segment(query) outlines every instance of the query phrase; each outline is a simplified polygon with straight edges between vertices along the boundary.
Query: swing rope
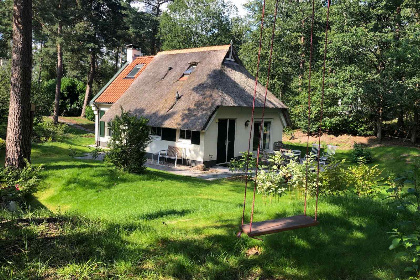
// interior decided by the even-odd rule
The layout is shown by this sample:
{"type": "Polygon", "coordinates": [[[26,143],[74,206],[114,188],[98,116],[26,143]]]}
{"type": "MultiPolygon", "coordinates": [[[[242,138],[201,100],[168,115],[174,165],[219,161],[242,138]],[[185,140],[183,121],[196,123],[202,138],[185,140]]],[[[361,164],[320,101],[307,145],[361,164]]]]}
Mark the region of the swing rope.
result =
{"type": "Polygon", "coordinates": [[[272,32],[270,47],[269,61],[268,64],[267,74],[265,90],[264,101],[263,105],[261,123],[259,129],[259,134],[257,154],[254,185],[253,198],[249,232],[253,231],[252,230],[252,226],[254,213],[256,193],[257,183],[257,179],[259,163],[260,150],[261,146],[261,140],[264,127],[264,119],[266,104],[268,89],[269,84],[270,80],[270,76],[272,63],[273,45],[274,45],[275,30],[277,14],[279,0],[276,0],[273,25],[272,32]]]}
{"type": "Polygon", "coordinates": [[[304,208],[304,214],[306,217],[307,209],[307,202],[308,184],[308,180],[309,164],[308,160],[309,154],[309,140],[310,136],[311,116],[311,80],[312,69],[313,47],[313,32],[314,26],[315,4],[315,0],[312,0],[312,9],[311,22],[310,45],[310,54],[309,63],[308,86],[308,122],[306,150],[306,159],[305,166],[306,164],[305,183],[304,208]]]}
{"type": "MultiPolygon", "coordinates": [[[[270,51],[264,100],[261,123],[259,129],[259,133],[254,184],[252,205],[250,221],[248,235],[252,237],[251,235],[255,204],[258,171],[261,142],[264,126],[264,118],[268,88],[270,79],[274,39],[276,22],[279,0],[276,1],[273,26],[270,47],[270,51]]],[[[325,37],[324,56],[322,78],[322,93],[321,102],[320,123],[318,129],[317,173],[316,190],[315,223],[309,222],[304,225],[289,227],[289,229],[316,225],[317,221],[319,190],[320,158],[320,140],[322,133],[323,110],[325,87],[326,61],[328,42],[329,15],[330,7],[330,0],[327,0],[327,11],[325,37]]],[[[246,170],[245,187],[242,220],[241,224],[243,229],[244,223],[248,177],[250,154],[251,140],[254,122],[256,94],[257,88],[262,45],[262,36],[264,25],[265,6],[266,4],[265,0],[264,0],[262,11],[260,31],[260,38],[258,56],[256,76],[253,100],[252,112],[247,155],[246,162],[246,170]]],[[[313,35],[315,11],[315,0],[312,0],[311,32],[310,39],[310,54],[309,65],[308,88],[308,127],[307,138],[306,157],[308,160],[309,152],[309,144],[311,120],[311,77],[312,69],[313,47],[313,35]]],[[[299,216],[302,217],[306,216],[307,209],[308,177],[309,166],[307,159],[306,164],[305,197],[304,206],[304,216],[299,216]]],[[[282,230],[277,229],[264,234],[277,232],[282,230]]],[[[242,234],[241,233],[238,233],[238,237],[242,234]]],[[[263,234],[262,232],[257,235],[263,234]]],[[[292,218],[298,218],[298,216],[292,218]]]]}
{"type": "MultiPolygon", "coordinates": [[[[322,129],[323,119],[323,110],[324,102],[325,82],[326,64],[326,60],[328,44],[328,38],[329,20],[330,4],[330,0],[327,0],[327,4],[326,27],[325,32],[324,55],[323,65],[322,82],[322,88],[321,93],[322,91],[321,101],[320,120],[320,124],[318,130],[318,145],[320,148],[321,142],[322,129]]],[[[320,149],[318,149],[318,153],[317,157],[318,157],[317,169],[316,192],[316,198],[315,217],[314,217],[316,222],[317,218],[318,206],[319,188],[319,184],[320,162],[320,149]]]]}
{"type": "Polygon", "coordinates": [[[246,205],[246,201],[248,182],[248,176],[247,176],[249,169],[249,163],[251,140],[253,127],[254,123],[255,105],[256,95],[258,83],[259,72],[259,68],[261,56],[262,44],[262,40],[264,21],[266,1],[264,0],[263,3],[261,19],[260,30],[260,35],[258,55],[257,66],[256,72],[255,83],[253,97],[252,111],[251,118],[251,123],[250,128],[248,145],[245,173],[246,174],[245,179],[245,189],[244,194],[243,209],[241,225],[243,226],[244,224],[245,211],[246,205]]]}

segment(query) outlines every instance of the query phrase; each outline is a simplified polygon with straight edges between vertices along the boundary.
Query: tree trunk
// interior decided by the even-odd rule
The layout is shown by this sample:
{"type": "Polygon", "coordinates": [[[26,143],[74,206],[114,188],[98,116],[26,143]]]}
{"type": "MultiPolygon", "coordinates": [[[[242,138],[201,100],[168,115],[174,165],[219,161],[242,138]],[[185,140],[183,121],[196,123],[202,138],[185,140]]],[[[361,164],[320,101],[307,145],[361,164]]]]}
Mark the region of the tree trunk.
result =
{"type": "Polygon", "coordinates": [[[382,140],[382,121],[381,116],[379,116],[376,122],[376,136],[381,143],[382,140]]]}
{"type": "Polygon", "coordinates": [[[32,64],[32,0],[14,0],[13,13],[13,39],[12,56],[11,83],[10,100],[6,141],[6,150],[5,167],[23,168],[26,164],[25,159],[30,161],[31,147],[31,110],[30,100],[31,86],[32,64]]]}
{"type": "Polygon", "coordinates": [[[87,84],[84,101],[82,109],[81,117],[85,117],[85,113],[89,98],[91,94],[93,81],[94,79],[95,73],[96,55],[94,51],[92,51],[90,55],[90,71],[89,71],[87,84]]]}
{"type": "Polygon", "coordinates": [[[419,113],[416,107],[414,109],[414,122],[411,135],[411,143],[415,144],[416,143],[417,135],[417,128],[419,124],[419,113]]]}
{"type": "Polygon", "coordinates": [[[60,38],[62,31],[62,24],[60,21],[58,25],[57,36],[58,36],[57,41],[57,58],[56,79],[56,87],[55,94],[54,109],[53,120],[54,124],[58,124],[59,109],[61,94],[61,85],[63,73],[63,55],[61,42],[61,38],[60,38]]]}

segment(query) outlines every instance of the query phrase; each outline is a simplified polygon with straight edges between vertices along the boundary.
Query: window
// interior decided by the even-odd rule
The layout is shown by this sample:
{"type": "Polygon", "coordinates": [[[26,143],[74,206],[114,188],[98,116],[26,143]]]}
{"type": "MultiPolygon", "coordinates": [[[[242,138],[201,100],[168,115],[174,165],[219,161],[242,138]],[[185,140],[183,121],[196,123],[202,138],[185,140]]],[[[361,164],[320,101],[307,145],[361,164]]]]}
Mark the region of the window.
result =
{"type": "MultiPolygon", "coordinates": [[[[103,121],[99,121],[99,133],[100,137],[105,137],[105,122],[103,121]]],[[[101,119],[105,113],[105,111],[104,110],[100,110],[99,115],[99,119],[101,119]]]]}
{"type": "Polygon", "coordinates": [[[179,138],[182,139],[191,139],[191,130],[180,130],[180,134],[179,138]]]}
{"type": "Polygon", "coordinates": [[[151,127],[151,131],[150,134],[156,136],[162,136],[162,128],[160,127],[151,127]]]}
{"type": "Polygon", "coordinates": [[[184,72],[181,78],[180,79],[180,80],[184,80],[188,79],[189,75],[196,69],[197,65],[197,63],[191,63],[187,70],[185,71],[184,72]]]}
{"type": "Polygon", "coordinates": [[[176,141],[176,129],[164,128],[162,128],[162,140],[172,141],[176,141]]]}
{"type": "Polygon", "coordinates": [[[143,68],[144,64],[137,64],[129,73],[125,78],[134,78],[137,73],[143,68]]]}
{"type": "MultiPolygon", "coordinates": [[[[269,149],[270,145],[270,138],[271,122],[269,121],[265,121],[264,124],[263,132],[261,136],[263,136],[261,138],[260,149],[265,150],[269,149]]],[[[261,126],[261,121],[257,121],[255,122],[254,123],[254,128],[253,147],[253,151],[257,150],[258,146],[259,138],[259,133],[261,126]]]]}
{"type": "Polygon", "coordinates": [[[191,144],[200,145],[200,131],[192,131],[191,140],[191,144]]]}

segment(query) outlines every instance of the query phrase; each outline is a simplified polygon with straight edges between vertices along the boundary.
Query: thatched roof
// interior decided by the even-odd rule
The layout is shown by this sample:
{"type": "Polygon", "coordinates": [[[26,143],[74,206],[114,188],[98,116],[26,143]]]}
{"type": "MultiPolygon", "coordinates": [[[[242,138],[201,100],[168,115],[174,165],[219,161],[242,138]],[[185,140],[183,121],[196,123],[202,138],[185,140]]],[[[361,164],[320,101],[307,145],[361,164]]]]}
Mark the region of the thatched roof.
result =
{"type": "MultiPolygon", "coordinates": [[[[133,83],[124,94],[106,113],[101,120],[108,122],[121,112],[121,106],[125,111],[129,111],[139,116],[143,116],[149,119],[149,125],[162,127],[195,130],[204,130],[209,120],[218,107],[222,106],[231,107],[252,107],[255,80],[240,63],[225,61],[230,45],[213,47],[163,52],[158,53],[150,63],[147,68],[133,83]],[[195,71],[185,80],[179,80],[192,63],[197,63],[195,71]],[[180,97],[176,99],[177,91],[180,97]]],[[[275,97],[272,93],[268,91],[266,107],[283,110],[287,120],[286,106],[275,97]]],[[[258,84],[257,91],[256,107],[263,107],[265,89],[262,85],[258,84]]]]}

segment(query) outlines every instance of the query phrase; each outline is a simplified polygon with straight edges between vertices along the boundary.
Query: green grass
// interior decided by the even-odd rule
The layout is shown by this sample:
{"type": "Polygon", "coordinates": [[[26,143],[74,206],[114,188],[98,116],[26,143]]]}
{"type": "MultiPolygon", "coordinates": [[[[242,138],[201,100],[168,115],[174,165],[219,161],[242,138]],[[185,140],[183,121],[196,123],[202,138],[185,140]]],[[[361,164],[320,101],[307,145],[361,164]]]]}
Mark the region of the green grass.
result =
{"type": "MultiPolygon", "coordinates": [[[[319,226],[266,236],[261,242],[244,236],[238,239],[235,235],[240,224],[243,196],[243,183],[223,180],[209,182],[197,179],[178,176],[150,169],[139,175],[121,172],[102,162],[87,160],[76,160],[69,156],[70,148],[81,154],[90,150],[85,146],[94,142],[93,138],[73,128],[62,143],[34,144],[32,156],[33,164],[43,164],[42,182],[32,206],[38,209],[22,216],[32,218],[27,220],[12,220],[9,213],[0,213],[0,220],[11,221],[0,224],[0,250],[7,253],[0,256],[0,278],[101,279],[278,279],[393,279],[405,277],[403,264],[394,259],[394,252],[388,250],[390,239],[388,233],[396,224],[397,214],[384,200],[352,197],[321,197],[319,207],[319,226]],[[257,255],[248,255],[250,248],[259,251],[257,255]],[[45,221],[42,217],[55,217],[45,221]]],[[[255,221],[281,217],[303,213],[303,197],[289,193],[278,201],[263,201],[259,195],[256,201],[255,221]]],[[[382,147],[371,149],[381,168],[407,168],[406,162],[419,154],[418,150],[406,148],[382,147]]],[[[247,211],[251,208],[252,189],[248,188],[247,211]]],[[[314,201],[310,198],[308,212],[313,215],[314,201]]],[[[349,152],[339,151],[338,156],[349,157],[349,152]]]]}

